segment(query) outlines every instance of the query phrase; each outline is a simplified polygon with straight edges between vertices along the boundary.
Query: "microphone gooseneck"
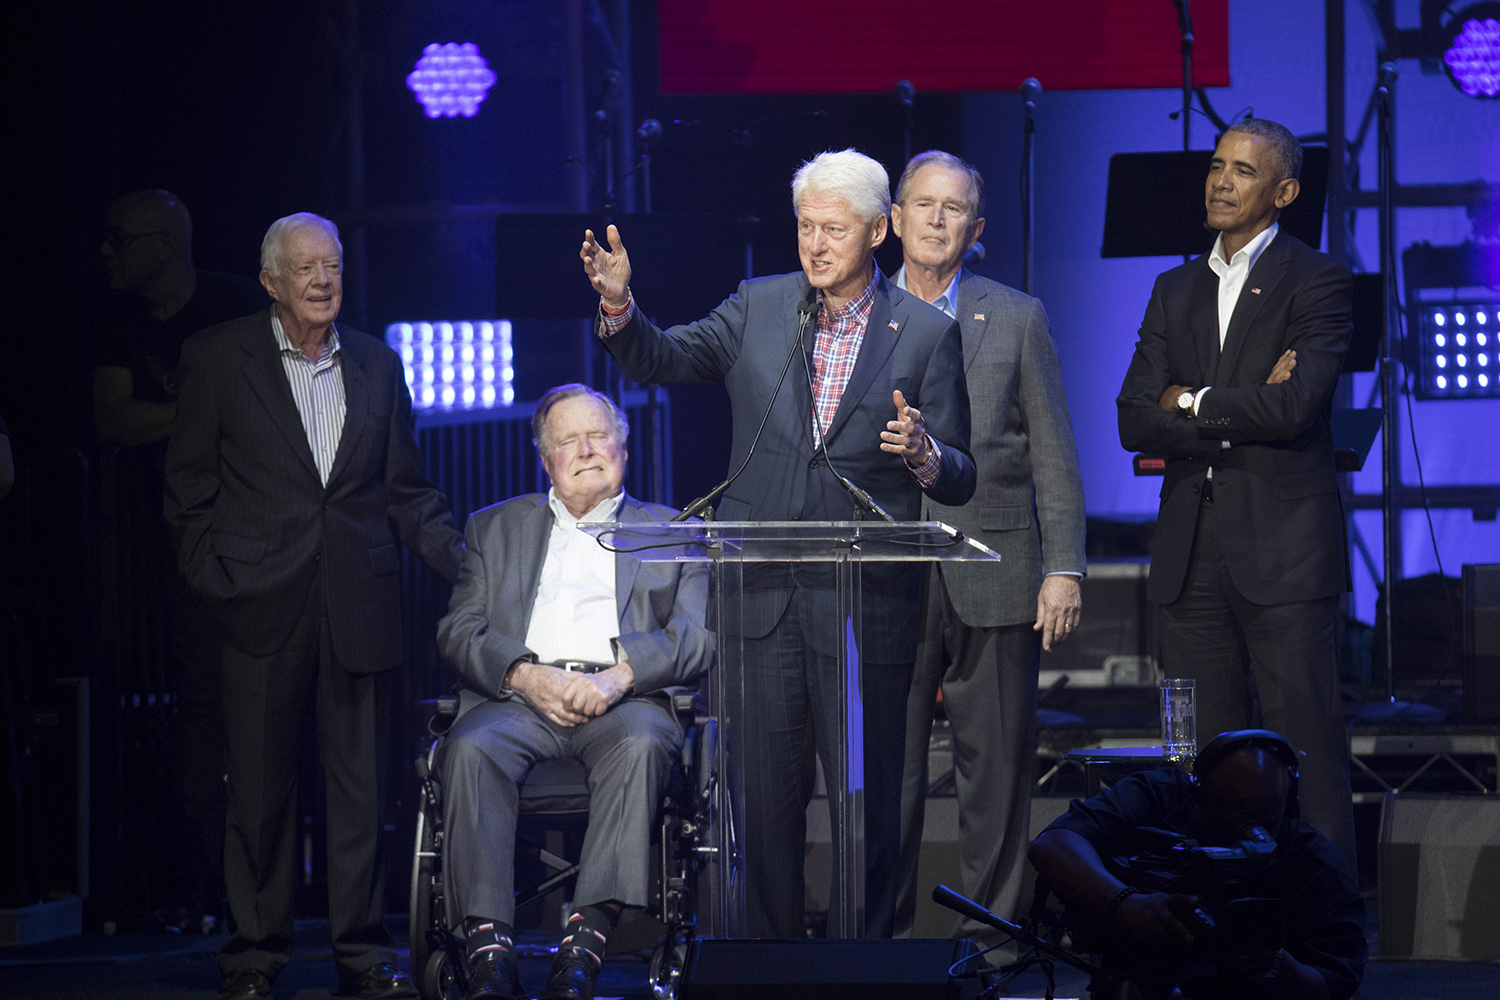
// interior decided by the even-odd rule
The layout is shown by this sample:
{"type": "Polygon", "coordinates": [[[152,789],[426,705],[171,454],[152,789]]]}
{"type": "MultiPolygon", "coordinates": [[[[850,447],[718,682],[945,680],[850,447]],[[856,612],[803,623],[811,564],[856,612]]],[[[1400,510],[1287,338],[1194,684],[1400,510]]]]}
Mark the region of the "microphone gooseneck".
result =
{"type": "Polygon", "coordinates": [[[794,354],[799,353],[806,327],[818,310],[817,289],[809,289],[807,297],[798,304],[799,324],[797,334],[787,355],[773,393],[768,402],[752,442],[740,467],[706,494],[692,502],[671,520],[677,522],[696,516],[709,509],[710,505],[721,496],[745,469],[754,453],[766,425],[772,407],[782,385],[794,354]]]}

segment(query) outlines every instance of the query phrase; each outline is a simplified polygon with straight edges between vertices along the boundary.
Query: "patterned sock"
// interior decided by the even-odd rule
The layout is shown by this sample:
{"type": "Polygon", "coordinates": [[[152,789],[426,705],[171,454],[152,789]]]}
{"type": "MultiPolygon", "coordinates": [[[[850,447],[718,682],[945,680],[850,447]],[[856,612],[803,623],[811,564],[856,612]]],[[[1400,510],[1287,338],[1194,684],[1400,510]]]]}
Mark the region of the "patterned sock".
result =
{"type": "Polygon", "coordinates": [[[468,917],[462,922],[468,961],[471,966],[476,962],[489,957],[504,961],[512,957],[513,931],[509,924],[488,918],[468,917]]]}
{"type": "Polygon", "coordinates": [[[623,909],[623,905],[613,899],[605,902],[575,908],[567,921],[566,934],[560,943],[559,949],[572,948],[587,953],[595,962],[597,967],[602,966],[608,936],[623,909]]]}

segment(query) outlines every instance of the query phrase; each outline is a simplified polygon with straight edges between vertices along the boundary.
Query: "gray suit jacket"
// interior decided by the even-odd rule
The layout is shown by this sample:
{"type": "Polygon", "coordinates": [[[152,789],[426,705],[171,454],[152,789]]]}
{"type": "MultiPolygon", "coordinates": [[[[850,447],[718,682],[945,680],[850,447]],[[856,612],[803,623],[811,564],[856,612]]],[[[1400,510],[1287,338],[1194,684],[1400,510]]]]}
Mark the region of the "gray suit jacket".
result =
{"type": "Polygon", "coordinates": [[[966,624],[981,628],[1034,622],[1037,594],[1044,572],[1085,572],[1085,509],[1079,464],[1055,346],[1041,301],[991,280],[965,271],[960,278],[957,307],[971,411],[971,447],[977,470],[977,487],[971,501],[956,508],[925,499],[923,517],[947,522],[1002,554],[1001,563],[940,563],[954,609],[966,624]]]}
{"type": "MultiPolygon", "coordinates": [[[[513,696],[501,686],[509,666],[517,660],[533,653],[524,643],[554,519],[545,494],[526,494],[477,511],[468,519],[462,569],[446,615],[438,625],[438,642],[445,659],[458,670],[464,690],[498,700],[513,696]]],[[[709,573],[707,563],[647,562],[621,552],[616,555],[616,597],[620,623],[619,641],[632,665],[635,695],[658,693],[670,695],[702,676],[714,661],[715,635],[705,627],[709,573]]],[[[626,494],[618,515],[620,521],[666,521],[677,512],[670,508],[638,501],[626,494]]]]}

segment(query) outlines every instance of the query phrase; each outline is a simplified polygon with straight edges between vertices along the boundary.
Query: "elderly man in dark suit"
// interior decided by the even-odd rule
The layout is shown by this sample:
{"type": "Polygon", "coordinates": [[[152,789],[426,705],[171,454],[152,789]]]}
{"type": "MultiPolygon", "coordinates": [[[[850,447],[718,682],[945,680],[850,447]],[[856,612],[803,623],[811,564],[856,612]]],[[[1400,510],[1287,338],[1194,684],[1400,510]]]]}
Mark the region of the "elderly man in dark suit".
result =
{"type": "Polygon", "coordinates": [[[1258,725],[1278,730],[1305,756],[1301,769],[1304,813],[1353,862],[1354,848],[1346,734],[1338,685],[1335,627],[1339,596],[1348,586],[1347,543],[1330,427],[1331,403],[1352,328],[1351,276],[1343,266],[1278,229],[1277,215],[1298,196],[1302,149],[1288,129],[1260,118],[1232,125],[1214,152],[1204,191],[1208,225],[1220,232],[1210,253],[1158,276],[1117,404],[1123,447],[1168,457],[1147,597],[1160,606],[1160,640],[1165,674],[1197,679],[1198,732],[1206,735],[1258,725]]]}
{"type": "Polygon", "coordinates": [[[270,310],[197,333],[182,348],[180,397],[166,464],[166,517],[181,536],[179,567],[224,627],[223,679],[228,751],[228,827],[225,868],[232,926],[220,954],[221,996],[235,1000],[262,996],[291,955],[297,838],[296,793],[304,713],[315,706],[320,755],[326,777],[330,924],[341,992],[368,998],[416,996],[381,923],[384,895],[381,832],[386,784],[390,675],[400,652],[397,535],[447,580],[457,579],[462,545],[441,492],[425,477],[411,427],[411,404],[399,358],[382,343],[353,329],[335,326],[342,292],[342,249],[331,221],[302,212],[274,222],[263,243],[261,281],[273,300],[270,310]]]}
{"type": "Polygon", "coordinates": [[[608,397],[575,383],[548,390],[532,418],[536,444],[552,485],[549,493],[520,496],[477,512],[468,521],[462,574],[439,630],[440,648],[461,676],[464,710],[441,749],[439,764],[444,788],[445,892],[449,921],[466,939],[471,999],[523,997],[512,945],[515,826],[519,786],[532,766],[545,759],[574,758],[589,770],[590,814],[567,933],[541,997],[547,1000],[591,998],[609,934],[622,909],[647,904],[651,828],[681,737],[671,698],[699,679],[712,663],[715,637],[705,627],[709,569],[705,563],[645,562],[627,553],[611,553],[578,527],[588,521],[668,521],[677,511],[639,501],[624,493],[627,419],[608,397]]]}
{"type": "MultiPolygon", "coordinates": [[[[1079,579],[1085,571],[1085,517],[1081,477],[1056,349],[1042,304],[1036,299],[962,268],[963,258],[984,230],[982,180],[971,164],[935,149],[915,156],[903,171],[891,211],[893,232],[902,240],[904,262],[895,283],[950,315],[960,324],[973,424],[971,441],[979,478],[974,497],[961,507],[925,500],[922,517],[947,522],[1001,553],[1002,562],[935,563],[927,572],[922,631],[909,703],[903,805],[898,933],[910,933],[915,913],[927,774],[928,745],[938,688],[953,734],[963,892],[1007,918],[1018,910],[1029,829],[1039,656],[1076,629],[1081,611],[1079,579]]],[[[998,931],[961,917],[953,934],[989,944],[999,940],[998,931]]]]}
{"type": "MultiPolygon", "coordinates": [[[[734,417],[729,469],[738,471],[717,512],[723,520],[848,520],[855,505],[831,467],[873,496],[896,520],[917,520],[924,494],[949,505],[966,502],[974,490],[974,465],[969,453],[969,409],[957,323],[887,281],[872,255],[887,233],[890,183],[883,166],[854,150],[823,153],[799,168],[791,185],[803,272],[748,280],[705,319],[661,332],[631,299],[629,258],[613,225],[605,251],[588,232],[581,251],[586,273],[601,296],[599,335],[630,378],[655,382],[725,381],[734,417]],[[800,353],[807,366],[801,376],[778,380],[800,353]]],[[[802,936],[804,814],[814,786],[808,727],[827,772],[832,773],[831,740],[838,740],[837,655],[844,633],[827,564],[802,564],[792,571],[772,570],[745,584],[742,627],[746,703],[760,708],[744,721],[746,878],[750,935],[789,938],[802,936]]],[[[863,569],[861,676],[866,849],[865,924],[869,936],[890,936],[893,927],[905,710],[916,640],[917,572],[898,564],[877,565],[863,569]]]]}

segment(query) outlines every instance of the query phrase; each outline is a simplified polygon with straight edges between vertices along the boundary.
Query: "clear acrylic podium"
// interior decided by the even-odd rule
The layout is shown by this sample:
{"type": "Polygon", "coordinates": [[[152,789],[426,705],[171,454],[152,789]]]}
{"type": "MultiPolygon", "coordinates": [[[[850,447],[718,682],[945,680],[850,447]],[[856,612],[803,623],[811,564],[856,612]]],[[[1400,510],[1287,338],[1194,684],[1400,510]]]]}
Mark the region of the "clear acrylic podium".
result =
{"type": "Polygon", "coordinates": [[[828,929],[830,938],[855,938],[864,936],[864,821],[863,718],[860,683],[862,564],[867,563],[999,560],[999,554],[941,522],[689,522],[580,523],[580,529],[596,536],[604,547],[633,554],[644,561],[706,561],[716,564],[711,604],[719,656],[710,676],[710,713],[717,723],[711,790],[709,839],[706,847],[706,878],[700,880],[698,933],[704,937],[746,937],[746,888],[744,880],[744,755],[737,750],[741,721],[757,708],[745,702],[742,611],[746,566],[769,564],[830,563],[843,641],[838,646],[840,734],[831,734],[833,774],[825,774],[833,814],[832,849],[833,872],[828,929]]]}

